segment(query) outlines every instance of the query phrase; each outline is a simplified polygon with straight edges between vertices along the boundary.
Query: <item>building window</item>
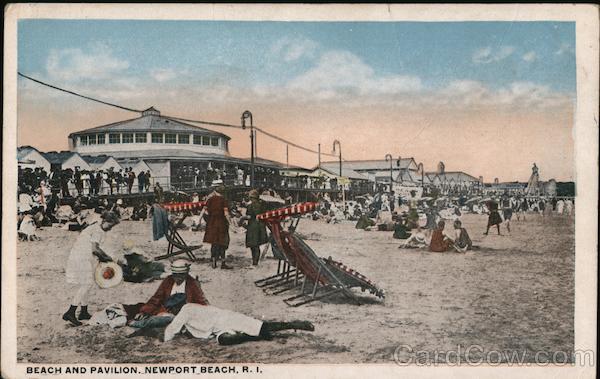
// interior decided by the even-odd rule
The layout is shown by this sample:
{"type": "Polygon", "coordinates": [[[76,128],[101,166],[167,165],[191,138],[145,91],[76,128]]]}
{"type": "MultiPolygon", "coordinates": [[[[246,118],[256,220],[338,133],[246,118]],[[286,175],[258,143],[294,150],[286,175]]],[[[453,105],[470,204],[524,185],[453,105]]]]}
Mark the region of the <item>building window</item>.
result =
{"type": "Polygon", "coordinates": [[[122,138],[122,143],[133,143],[133,133],[123,133],[122,138]]]}
{"type": "Polygon", "coordinates": [[[87,145],[88,141],[88,136],[86,135],[84,136],[80,136],[80,145],[84,146],[87,145]]]}
{"type": "Polygon", "coordinates": [[[163,143],[163,134],[161,133],[152,133],[152,143],[163,143]]]}
{"type": "Polygon", "coordinates": [[[105,144],[105,134],[98,134],[97,137],[97,143],[100,144],[105,144]]]}
{"type": "Polygon", "coordinates": [[[88,136],[88,144],[91,145],[95,145],[96,143],[96,135],[94,134],[88,136]]]}
{"type": "Polygon", "coordinates": [[[146,143],[147,141],[147,134],[145,133],[136,133],[135,136],[135,142],[138,143],[146,143]]]}
{"type": "Polygon", "coordinates": [[[189,144],[189,135],[187,134],[179,134],[178,137],[178,143],[181,144],[189,144]]]}
{"type": "Polygon", "coordinates": [[[193,138],[193,143],[197,145],[201,145],[202,143],[202,136],[200,135],[194,135],[193,138]]]}
{"type": "Polygon", "coordinates": [[[226,140],[224,140],[225,150],[228,150],[228,141],[226,140]]]}
{"type": "Polygon", "coordinates": [[[202,145],[210,145],[210,137],[206,136],[203,136],[202,139],[202,145]]]}
{"type": "Polygon", "coordinates": [[[168,133],[166,133],[165,136],[165,143],[170,144],[174,144],[177,142],[176,139],[176,134],[168,133]]]}
{"type": "Polygon", "coordinates": [[[214,146],[219,146],[219,138],[217,137],[211,137],[211,145],[214,146]]]}
{"type": "Polygon", "coordinates": [[[112,144],[116,144],[121,143],[121,135],[118,133],[110,133],[109,136],[109,143],[112,144]]]}

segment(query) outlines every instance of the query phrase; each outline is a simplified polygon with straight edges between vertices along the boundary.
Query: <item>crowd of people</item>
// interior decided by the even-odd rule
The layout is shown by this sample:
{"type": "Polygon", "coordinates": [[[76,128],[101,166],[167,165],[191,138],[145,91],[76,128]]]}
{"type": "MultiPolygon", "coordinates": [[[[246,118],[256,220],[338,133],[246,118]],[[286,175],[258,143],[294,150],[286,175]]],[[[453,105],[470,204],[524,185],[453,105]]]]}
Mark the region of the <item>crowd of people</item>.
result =
{"type": "Polygon", "coordinates": [[[135,173],[131,167],[116,170],[112,167],[106,170],[82,170],[78,167],[65,169],[54,169],[48,173],[42,168],[24,168],[18,167],[18,188],[20,193],[32,193],[47,188],[57,192],[60,197],[68,197],[121,194],[141,193],[149,191],[152,183],[152,174],[148,170],[135,173]]]}
{"type": "MultiPolygon", "coordinates": [[[[74,287],[69,307],[62,317],[71,325],[78,326],[94,317],[88,310],[88,294],[94,283],[94,264],[112,262],[113,258],[103,246],[106,235],[122,220],[144,221],[151,218],[153,227],[162,223],[162,233],[153,233],[155,240],[163,238],[169,225],[188,227],[194,232],[204,232],[202,241],[210,245],[211,267],[232,270],[226,254],[231,242],[230,233],[245,230],[244,244],[251,258],[251,268],[259,265],[262,253],[270,246],[271,238],[264,223],[257,220],[257,215],[291,202],[291,197],[281,198],[275,191],[254,189],[244,194],[243,199],[232,199],[222,179],[212,180],[210,193],[203,197],[195,192],[191,194],[182,193],[182,201],[207,202],[201,209],[169,214],[161,207],[166,195],[158,182],[153,189],[154,195],[149,201],[139,197],[110,199],[86,195],[86,188],[91,195],[97,192],[91,179],[100,173],[89,174],[75,169],[72,173],[54,172],[49,176],[41,169],[20,171],[19,186],[18,229],[23,240],[35,240],[35,228],[57,226],[79,233],[71,250],[66,266],[66,280],[74,287]],[[75,193],[69,192],[69,196],[60,196],[66,177],[75,188],[75,193]],[[50,183],[59,178],[59,191],[50,183]],[[188,217],[188,223],[177,223],[180,217],[188,217]]],[[[574,204],[571,198],[550,198],[507,193],[486,198],[459,193],[454,196],[422,196],[414,189],[407,196],[381,190],[373,194],[358,196],[346,201],[331,197],[327,192],[312,194],[312,200],[319,203],[318,209],[305,216],[318,222],[337,223],[352,221],[359,230],[391,232],[393,237],[401,241],[400,249],[426,249],[434,253],[453,252],[463,253],[476,248],[460,217],[466,213],[487,215],[486,235],[495,227],[499,235],[503,224],[509,234],[512,215],[524,220],[529,213],[536,212],[545,217],[555,214],[573,216],[574,204]],[[449,233],[446,229],[446,223],[452,225],[449,233]]],[[[315,330],[309,321],[260,321],[248,316],[210,305],[196,280],[189,275],[189,262],[177,260],[171,264],[171,275],[164,277],[162,269],[149,268],[151,279],[163,278],[155,294],[147,302],[134,305],[112,304],[103,311],[121,315],[122,324],[138,329],[130,337],[159,335],[167,342],[177,334],[188,333],[197,338],[214,338],[223,345],[270,338],[272,332],[286,329],[315,330]]],[[[126,192],[130,191],[141,173],[137,175],[127,168],[120,176],[125,178],[126,192]]],[[[140,192],[149,190],[142,178],[140,192]]],[[[142,276],[135,281],[147,282],[142,276]]],[[[120,186],[115,186],[114,191],[118,193],[120,186]]]]}

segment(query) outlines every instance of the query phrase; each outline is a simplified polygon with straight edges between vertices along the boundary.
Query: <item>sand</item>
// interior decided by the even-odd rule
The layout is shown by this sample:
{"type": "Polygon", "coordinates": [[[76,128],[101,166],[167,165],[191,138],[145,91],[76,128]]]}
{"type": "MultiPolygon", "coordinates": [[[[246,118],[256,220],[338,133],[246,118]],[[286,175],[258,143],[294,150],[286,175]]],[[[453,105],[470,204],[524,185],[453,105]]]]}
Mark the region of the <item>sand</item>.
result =
{"type": "MultiPolygon", "coordinates": [[[[231,264],[236,269],[228,271],[210,268],[208,246],[204,246],[200,254],[204,262],[193,264],[192,274],[199,277],[205,294],[213,305],[241,312],[259,319],[270,320],[306,319],[315,323],[315,332],[282,332],[272,340],[225,347],[214,342],[181,337],[166,343],[148,337],[124,338],[132,329],[127,327],[115,329],[105,326],[70,327],[60,317],[68,307],[74,288],[65,282],[64,266],[77,233],[54,228],[39,231],[42,241],[18,243],[18,361],[41,363],[195,363],[240,362],[281,363],[327,363],[390,362],[398,345],[409,345],[416,351],[431,352],[430,361],[454,361],[455,357],[433,356],[433,352],[478,346],[465,355],[472,359],[482,356],[481,351],[529,351],[525,361],[532,361],[534,352],[572,351],[574,342],[574,220],[565,216],[545,217],[530,214],[525,222],[513,220],[511,236],[483,235],[487,216],[463,215],[462,220],[479,250],[462,254],[441,254],[418,250],[399,249],[400,241],[393,239],[391,232],[355,230],[353,221],[335,225],[303,219],[297,231],[309,237],[307,243],[321,256],[330,256],[357,270],[386,290],[386,298],[382,301],[358,290],[364,305],[356,306],[341,296],[295,308],[287,307],[282,300],[292,294],[266,296],[253,282],[276,272],[277,260],[265,258],[257,269],[246,269],[251,263],[250,252],[243,247],[243,233],[233,234],[229,251],[231,264]]],[[[90,312],[98,311],[112,302],[127,303],[144,302],[155,292],[159,281],[140,284],[124,282],[112,289],[94,289],[90,295],[90,312]]],[[[114,249],[130,238],[138,248],[155,257],[164,253],[164,245],[151,242],[151,222],[123,221],[110,232],[110,243],[114,249]]],[[[189,244],[201,243],[203,232],[182,231],[182,235],[189,244]]],[[[400,353],[400,359],[406,361],[408,357],[400,353]]]]}

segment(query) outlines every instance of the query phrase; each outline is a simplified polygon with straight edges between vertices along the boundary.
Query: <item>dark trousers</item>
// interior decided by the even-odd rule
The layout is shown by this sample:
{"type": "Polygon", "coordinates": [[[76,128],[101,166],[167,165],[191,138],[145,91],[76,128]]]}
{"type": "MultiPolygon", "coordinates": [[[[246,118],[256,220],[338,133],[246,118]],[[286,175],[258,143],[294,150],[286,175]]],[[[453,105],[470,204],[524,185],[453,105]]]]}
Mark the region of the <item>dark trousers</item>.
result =
{"type": "Polygon", "coordinates": [[[218,259],[225,259],[225,256],[226,248],[227,247],[219,245],[213,244],[211,246],[211,258],[218,259]]]}

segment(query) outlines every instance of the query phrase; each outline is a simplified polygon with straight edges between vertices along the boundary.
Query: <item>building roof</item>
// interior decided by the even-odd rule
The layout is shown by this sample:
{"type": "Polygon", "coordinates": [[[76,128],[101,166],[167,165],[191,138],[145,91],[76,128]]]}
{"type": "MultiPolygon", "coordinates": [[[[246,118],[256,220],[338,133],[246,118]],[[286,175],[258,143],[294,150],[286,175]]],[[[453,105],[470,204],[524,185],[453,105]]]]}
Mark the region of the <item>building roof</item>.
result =
{"type": "Polygon", "coordinates": [[[69,136],[70,138],[79,135],[92,133],[123,132],[177,132],[196,133],[213,136],[224,137],[229,141],[230,137],[224,134],[196,126],[184,123],[168,117],[161,116],[159,111],[152,107],[144,111],[141,117],[136,118],[99,126],[72,133],[69,136]]]}
{"type": "MultiPolygon", "coordinates": [[[[390,166],[390,162],[383,159],[381,160],[343,160],[343,165],[350,169],[357,171],[382,170],[389,170],[390,166]]],[[[401,158],[401,165],[399,168],[396,163],[397,159],[396,157],[392,162],[392,166],[393,170],[405,169],[409,167],[411,163],[415,163],[414,158],[410,157],[411,158],[401,158]]],[[[325,162],[321,162],[321,167],[338,167],[340,161],[327,161],[325,162]]]]}
{"type": "MultiPolygon", "coordinates": [[[[368,177],[360,173],[349,168],[344,166],[344,161],[342,167],[342,177],[346,177],[351,179],[368,180],[368,177]]],[[[336,176],[339,176],[339,162],[334,166],[332,165],[324,166],[323,163],[319,166],[315,167],[314,170],[320,169],[329,173],[336,176]]]]}
{"type": "Polygon", "coordinates": [[[78,153],[69,151],[63,151],[59,152],[54,151],[41,154],[52,164],[62,164],[73,156],[75,155],[79,155],[78,153]]]}
{"type": "Polygon", "coordinates": [[[442,174],[435,172],[430,172],[426,174],[431,181],[437,176],[443,182],[447,182],[452,181],[457,182],[476,182],[480,180],[473,176],[468,174],[461,171],[447,171],[442,174]]]}
{"type": "Polygon", "coordinates": [[[100,165],[103,164],[110,159],[115,159],[111,156],[106,155],[101,155],[93,156],[89,155],[85,155],[81,156],[88,164],[96,164],[100,165]]]}
{"type": "Polygon", "coordinates": [[[17,148],[17,160],[20,161],[30,153],[30,152],[35,151],[41,154],[37,149],[31,146],[26,145],[17,148]]]}

